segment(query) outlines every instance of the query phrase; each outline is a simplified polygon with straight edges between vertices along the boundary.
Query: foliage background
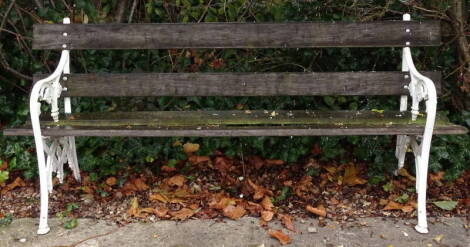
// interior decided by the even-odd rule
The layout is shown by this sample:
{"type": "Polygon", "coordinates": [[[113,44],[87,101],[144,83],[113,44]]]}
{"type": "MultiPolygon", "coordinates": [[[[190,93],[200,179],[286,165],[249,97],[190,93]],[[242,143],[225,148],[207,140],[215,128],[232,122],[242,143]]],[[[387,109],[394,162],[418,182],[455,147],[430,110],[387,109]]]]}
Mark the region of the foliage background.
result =
{"type": "MultiPolygon", "coordinates": [[[[31,74],[38,72],[51,73],[58,61],[58,51],[31,51],[32,27],[33,23],[60,23],[63,17],[70,16],[74,23],[147,22],[257,22],[314,21],[343,21],[401,20],[403,13],[411,13],[413,19],[439,19],[443,22],[444,43],[441,47],[412,49],[418,69],[444,71],[444,93],[439,102],[439,110],[447,112],[453,122],[470,126],[468,79],[465,73],[466,61],[462,61],[456,41],[455,19],[452,13],[452,1],[337,0],[333,1],[300,0],[294,1],[268,0],[261,1],[239,0],[103,0],[99,1],[41,0],[0,0],[0,127],[16,126],[24,123],[28,117],[28,92],[32,85],[31,74]]],[[[200,155],[207,155],[219,150],[230,156],[257,154],[264,157],[294,162],[309,154],[313,145],[317,145],[322,151],[321,158],[325,160],[348,160],[352,158],[369,163],[370,182],[382,181],[385,173],[393,170],[397,164],[394,155],[395,138],[388,136],[360,137],[307,137],[208,138],[77,138],[80,166],[95,178],[114,174],[130,164],[137,168],[147,166],[157,171],[161,164],[171,164],[186,158],[180,147],[172,145],[176,141],[201,143],[200,155]]],[[[400,70],[401,50],[396,48],[330,48],[324,49],[239,49],[108,51],[72,51],[72,72],[194,72],[225,71],[248,72],[276,71],[293,72],[326,71],[391,71],[400,70]]],[[[75,98],[72,102],[73,111],[156,110],[234,109],[386,109],[399,110],[399,97],[326,97],[172,97],[149,98],[75,98]]],[[[433,141],[431,167],[432,171],[445,170],[448,179],[453,179],[469,167],[470,151],[470,137],[466,135],[456,136],[436,136],[433,141]]],[[[9,171],[21,171],[28,179],[37,174],[33,138],[0,136],[0,159],[8,162],[9,171]]]]}

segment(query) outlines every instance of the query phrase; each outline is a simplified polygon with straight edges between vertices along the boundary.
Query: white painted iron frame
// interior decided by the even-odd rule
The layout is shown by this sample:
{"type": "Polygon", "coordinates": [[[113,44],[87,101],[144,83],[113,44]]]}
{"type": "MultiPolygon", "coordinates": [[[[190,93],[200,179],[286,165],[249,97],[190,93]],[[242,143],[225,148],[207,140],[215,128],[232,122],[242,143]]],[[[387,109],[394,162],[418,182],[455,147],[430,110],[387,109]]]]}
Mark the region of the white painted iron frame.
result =
{"type": "MultiPolygon", "coordinates": [[[[53,172],[55,172],[60,182],[63,182],[64,175],[63,170],[63,164],[68,163],[76,179],[80,181],[80,176],[75,145],[75,139],[73,136],[55,137],[46,137],[42,136],[40,124],[41,104],[41,100],[51,105],[51,116],[56,123],[59,118],[59,99],[62,91],[67,90],[60,85],[60,80],[66,80],[65,75],[70,73],[70,54],[69,50],[63,50],[60,59],[58,66],[50,76],[35,83],[31,92],[30,99],[30,112],[38,162],[40,181],[40,220],[37,234],[47,234],[50,229],[47,222],[48,218],[48,193],[51,193],[53,188],[52,179],[53,172]]],[[[70,98],[66,97],[64,100],[64,111],[67,115],[71,113],[71,105],[70,98]]],[[[70,18],[64,18],[63,24],[70,24],[70,18]]],[[[61,35],[68,36],[67,32],[61,35]]],[[[65,43],[63,48],[66,48],[65,43]]]]}
{"type": "MultiPolygon", "coordinates": [[[[424,132],[422,136],[415,136],[399,135],[397,138],[396,156],[398,160],[398,170],[404,166],[405,156],[410,146],[415,156],[416,178],[416,189],[418,196],[417,205],[418,203],[418,223],[414,228],[420,233],[428,233],[427,217],[426,210],[426,197],[428,169],[430,150],[436,115],[437,101],[437,95],[434,83],[428,78],[419,73],[416,68],[413,61],[409,42],[408,41],[403,49],[402,71],[410,73],[404,77],[411,80],[409,84],[406,88],[409,90],[412,101],[411,108],[412,119],[414,122],[419,114],[419,105],[421,101],[425,101],[426,113],[426,120],[424,132]],[[420,138],[420,144],[417,143],[420,138]]],[[[401,97],[400,107],[400,111],[407,111],[408,107],[408,96],[405,95],[401,97]]],[[[403,21],[410,21],[411,19],[409,14],[404,14],[403,21]]],[[[407,28],[405,32],[410,33],[413,31],[407,28]]]]}
{"type": "MultiPolygon", "coordinates": [[[[80,176],[75,145],[75,140],[73,136],[61,137],[42,137],[39,118],[41,111],[41,100],[51,105],[51,114],[54,121],[58,122],[59,112],[58,101],[62,92],[67,90],[60,85],[60,80],[67,80],[66,74],[70,74],[70,50],[63,50],[57,68],[50,76],[35,83],[30,96],[30,113],[37,153],[40,181],[40,192],[41,198],[40,221],[37,234],[47,234],[50,229],[47,222],[48,216],[48,193],[52,192],[52,172],[56,173],[60,182],[63,182],[63,166],[67,161],[76,179],[80,181],[80,176]]],[[[437,99],[436,89],[432,81],[418,72],[414,65],[408,41],[403,49],[402,71],[409,72],[406,79],[410,78],[412,82],[407,86],[412,100],[411,110],[413,122],[417,118],[419,111],[419,103],[425,100],[426,112],[426,122],[423,136],[415,136],[399,135],[397,141],[396,156],[398,160],[398,169],[403,167],[407,150],[411,147],[415,156],[416,174],[416,188],[418,195],[418,223],[414,228],[421,233],[428,233],[426,214],[426,196],[428,165],[431,142],[436,115],[437,99]],[[420,145],[417,140],[421,139],[420,145]]],[[[408,95],[401,96],[400,111],[407,111],[408,105],[408,95]]],[[[70,98],[66,97],[64,101],[64,113],[71,114],[70,98]]],[[[403,21],[410,21],[410,15],[404,14],[403,21]]],[[[64,18],[63,24],[70,24],[69,18],[64,18]]],[[[413,31],[406,29],[407,34],[413,31]]],[[[68,47],[64,43],[63,48],[68,47]]],[[[63,33],[64,37],[69,34],[63,33]]]]}

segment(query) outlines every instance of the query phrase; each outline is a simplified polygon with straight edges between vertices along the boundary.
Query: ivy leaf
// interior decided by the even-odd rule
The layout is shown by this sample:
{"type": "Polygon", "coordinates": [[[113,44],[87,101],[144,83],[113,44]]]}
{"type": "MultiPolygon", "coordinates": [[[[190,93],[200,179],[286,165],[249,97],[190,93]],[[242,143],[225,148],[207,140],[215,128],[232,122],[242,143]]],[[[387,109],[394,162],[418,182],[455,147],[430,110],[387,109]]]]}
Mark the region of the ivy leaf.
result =
{"type": "Polygon", "coordinates": [[[12,214],[8,214],[4,215],[0,213],[0,227],[2,226],[6,226],[10,224],[13,220],[12,214]]]}
{"type": "Polygon", "coordinates": [[[456,206],[458,202],[456,201],[437,201],[432,203],[434,204],[434,205],[444,210],[450,211],[454,209],[456,206]]]}
{"type": "Polygon", "coordinates": [[[64,228],[69,230],[74,228],[78,226],[78,222],[76,218],[73,218],[64,222],[64,228]]]}
{"type": "Polygon", "coordinates": [[[9,177],[9,172],[7,171],[0,171],[0,183],[2,183],[6,181],[9,177]]]}

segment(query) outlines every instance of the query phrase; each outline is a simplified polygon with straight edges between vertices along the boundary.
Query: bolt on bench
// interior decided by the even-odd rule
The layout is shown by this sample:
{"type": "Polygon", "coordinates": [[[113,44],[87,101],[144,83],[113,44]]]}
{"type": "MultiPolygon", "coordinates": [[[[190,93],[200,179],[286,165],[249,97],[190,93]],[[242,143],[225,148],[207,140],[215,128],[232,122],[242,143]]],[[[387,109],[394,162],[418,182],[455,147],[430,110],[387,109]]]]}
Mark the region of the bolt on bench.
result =
{"type": "Polygon", "coordinates": [[[52,173],[56,173],[60,181],[64,180],[63,165],[68,163],[76,179],[80,179],[74,136],[121,136],[144,137],[189,136],[310,136],[361,135],[397,135],[396,155],[399,167],[403,166],[407,150],[410,146],[415,156],[417,175],[416,187],[418,194],[418,223],[415,229],[421,233],[427,233],[426,208],[426,190],[429,153],[433,134],[464,134],[468,130],[464,127],[455,125],[436,113],[437,95],[440,91],[440,72],[423,72],[424,76],[416,70],[410,50],[413,46],[440,46],[440,23],[435,21],[411,22],[409,15],[404,15],[403,21],[385,21],[365,23],[346,22],[324,23],[316,22],[294,23],[204,23],[172,24],[71,24],[67,17],[62,24],[40,24],[34,26],[33,49],[61,50],[62,54],[56,70],[47,78],[36,81],[31,92],[30,101],[31,122],[21,127],[3,130],[5,135],[34,136],[36,146],[40,178],[41,207],[38,234],[45,234],[49,231],[48,222],[48,195],[52,190],[52,173]],[[392,72],[333,72],[311,73],[141,73],[119,74],[70,74],[70,50],[91,49],[168,49],[193,48],[310,48],[316,47],[403,47],[402,71],[392,72]],[[400,95],[400,109],[394,112],[350,111],[277,111],[274,115],[269,111],[183,111],[72,113],[70,97],[151,96],[278,96],[283,95],[295,96],[342,95],[400,95]],[[40,108],[42,100],[51,105],[51,117],[40,118],[40,108]],[[60,114],[58,102],[64,100],[64,115],[60,114]],[[420,115],[419,106],[422,100],[427,108],[420,115]],[[411,110],[408,109],[408,97],[411,96],[411,110]]]}

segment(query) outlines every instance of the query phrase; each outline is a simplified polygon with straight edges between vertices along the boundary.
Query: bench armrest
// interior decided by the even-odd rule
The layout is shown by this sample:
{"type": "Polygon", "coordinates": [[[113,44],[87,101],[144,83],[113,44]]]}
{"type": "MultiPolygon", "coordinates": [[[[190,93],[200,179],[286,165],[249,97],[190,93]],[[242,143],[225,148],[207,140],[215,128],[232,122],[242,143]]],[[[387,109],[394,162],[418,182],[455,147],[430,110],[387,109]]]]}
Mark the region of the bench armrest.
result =
{"type": "MultiPolygon", "coordinates": [[[[412,58],[411,51],[409,47],[405,47],[403,50],[404,59],[409,70],[409,75],[411,79],[410,83],[408,87],[409,92],[412,99],[411,111],[412,115],[412,120],[415,121],[419,113],[419,103],[424,100],[426,101],[426,111],[427,115],[435,117],[436,113],[437,97],[436,89],[434,84],[432,80],[418,72],[415,66],[412,58]]],[[[433,123],[435,119],[428,119],[426,120],[432,120],[433,123]]]]}
{"type": "Polygon", "coordinates": [[[54,121],[58,121],[59,112],[58,101],[63,90],[62,86],[60,85],[59,81],[62,75],[68,66],[69,60],[69,51],[67,50],[62,51],[60,60],[58,65],[54,72],[49,76],[36,82],[34,85],[30,95],[30,104],[31,114],[35,113],[40,116],[40,101],[44,101],[51,105],[51,115],[54,121]]]}

